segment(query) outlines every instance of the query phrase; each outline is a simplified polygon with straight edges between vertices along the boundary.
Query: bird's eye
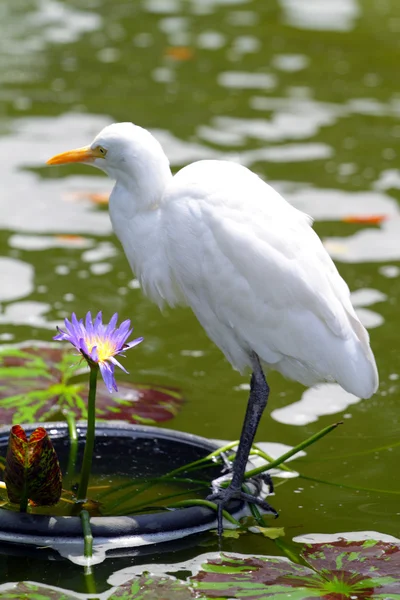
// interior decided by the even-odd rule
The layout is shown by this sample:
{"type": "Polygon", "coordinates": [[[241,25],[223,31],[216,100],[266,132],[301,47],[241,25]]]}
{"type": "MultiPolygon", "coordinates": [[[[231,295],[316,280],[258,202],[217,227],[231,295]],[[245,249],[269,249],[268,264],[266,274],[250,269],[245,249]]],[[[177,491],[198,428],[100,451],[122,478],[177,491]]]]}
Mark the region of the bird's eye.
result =
{"type": "Polygon", "coordinates": [[[99,153],[102,157],[105,157],[107,153],[107,150],[104,148],[100,146],[97,149],[99,153]]]}

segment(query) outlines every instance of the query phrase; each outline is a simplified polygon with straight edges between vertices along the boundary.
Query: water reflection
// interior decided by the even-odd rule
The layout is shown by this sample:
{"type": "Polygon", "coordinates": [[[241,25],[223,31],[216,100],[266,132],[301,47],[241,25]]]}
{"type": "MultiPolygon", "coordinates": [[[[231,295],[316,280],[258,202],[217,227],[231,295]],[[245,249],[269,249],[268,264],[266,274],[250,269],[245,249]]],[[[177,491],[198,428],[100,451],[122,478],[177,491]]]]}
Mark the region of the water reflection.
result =
{"type": "MultiPolygon", "coordinates": [[[[34,290],[34,270],[33,266],[17,259],[6,257],[0,257],[0,270],[1,276],[0,299],[1,304],[0,311],[0,324],[9,325],[27,325],[31,327],[54,328],[55,324],[47,322],[45,316],[52,308],[49,304],[36,301],[27,300],[21,301],[20,299],[30,296],[34,290]]],[[[3,333],[3,339],[7,341],[14,338],[9,329],[5,338],[3,333]]]]}
{"type": "Polygon", "coordinates": [[[8,243],[10,247],[22,250],[47,250],[53,248],[86,248],[93,245],[93,241],[81,236],[75,235],[55,235],[51,236],[39,235],[14,234],[9,238],[8,243]]]}
{"type": "Polygon", "coordinates": [[[303,394],[301,400],[283,408],[273,410],[271,413],[272,418],[281,423],[292,425],[302,426],[317,421],[318,417],[342,412],[351,405],[358,403],[360,399],[342,389],[339,385],[331,383],[326,383],[315,386],[306,390],[303,394]]]}
{"type": "Polygon", "coordinates": [[[284,19],[288,24],[302,29],[321,30],[350,31],[354,27],[355,21],[361,14],[360,8],[357,0],[326,0],[322,2],[319,0],[309,0],[306,2],[295,0],[279,0],[284,10],[284,19]]]}
{"type": "MultiPolygon", "coordinates": [[[[95,12],[80,10],[65,3],[54,0],[24,0],[18,3],[4,1],[0,5],[0,22],[8,26],[3,26],[0,38],[0,82],[16,84],[37,79],[39,75],[43,76],[45,63],[44,52],[48,46],[55,44],[65,44],[77,41],[81,35],[101,28],[102,22],[100,15],[95,12]]],[[[31,102],[27,99],[28,104],[23,108],[28,109],[31,102]]]]}
{"type": "Polygon", "coordinates": [[[0,138],[0,175],[3,187],[0,199],[0,228],[22,232],[58,232],[75,233],[79,232],[103,234],[107,234],[112,230],[107,214],[94,210],[92,205],[83,202],[77,203],[67,202],[69,193],[82,189],[95,190],[100,186],[110,187],[97,176],[67,178],[67,183],[61,185],[59,180],[40,178],[37,173],[27,170],[27,167],[43,167],[51,149],[65,148],[83,145],[92,139],[99,129],[109,121],[100,117],[89,117],[69,114],[55,119],[48,118],[22,119],[12,122],[12,132],[0,138]],[[19,209],[10,210],[11,206],[19,209]]]}
{"type": "Polygon", "coordinates": [[[47,318],[52,308],[50,304],[36,301],[25,301],[23,302],[15,302],[5,307],[3,312],[0,315],[0,323],[3,324],[16,326],[25,325],[32,328],[47,329],[55,331],[56,326],[62,325],[62,320],[52,321],[47,318]]]}
{"type": "Polygon", "coordinates": [[[9,302],[27,296],[32,293],[34,286],[34,270],[32,266],[22,261],[7,257],[0,257],[0,271],[1,275],[0,298],[0,302],[9,302]]]}
{"type": "Polygon", "coordinates": [[[351,236],[341,237],[330,237],[325,240],[325,247],[334,259],[344,262],[358,263],[362,262],[373,263],[371,262],[396,261],[400,260],[400,218],[389,220],[383,223],[380,228],[363,229],[351,236]]]}

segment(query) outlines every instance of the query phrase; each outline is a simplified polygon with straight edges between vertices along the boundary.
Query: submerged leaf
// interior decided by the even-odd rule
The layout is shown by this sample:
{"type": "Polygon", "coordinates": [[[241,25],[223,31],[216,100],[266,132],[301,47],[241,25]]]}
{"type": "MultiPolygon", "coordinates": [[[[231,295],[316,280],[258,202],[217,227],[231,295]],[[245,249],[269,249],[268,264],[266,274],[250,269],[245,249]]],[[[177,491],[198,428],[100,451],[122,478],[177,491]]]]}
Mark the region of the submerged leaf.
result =
{"type": "Polygon", "coordinates": [[[50,408],[55,406],[64,390],[63,382],[77,373],[79,367],[77,357],[63,351],[57,344],[45,345],[34,345],[30,343],[16,347],[4,347],[0,349],[0,420],[1,424],[22,422],[26,423],[46,420],[50,408]]]}
{"type": "Polygon", "coordinates": [[[133,423],[152,424],[165,421],[170,419],[177,415],[184,401],[182,394],[175,388],[156,386],[151,386],[142,384],[134,385],[127,382],[118,385],[118,392],[110,394],[102,382],[99,381],[96,398],[96,418],[102,420],[123,420],[133,423]]]}
{"type": "Polygon", "coordinates": [[[56,504],[61,496],[62,486],[62,476],[56,453],[45,429],[41,427],[35,429],[28,440],[22,426],[16,425],[11,429],[6,459],[4,477],[10,502],[24,504],[28,499],[40,506],[56,504]]]}
{"type": "MultiPolygon", "coordinates": [[[[0,423],[30,423],[62,418],[61,411],[67,409],[73,412],[77,420],[86,419],[88,384],[77,381],[76,376],[84,372],[80,359],[69,350],[57,344],[37,345],[30,343],[16,347],[5,347],[0,349],[0,423]]],[[[184,400],[179,390],[162,386],[136,385],[126,382],[119,386],[118,393],[110,394],[103,384],[99,381],[96,403],[96,419],[101,420],[123,420],[133,423],[153,424],[171,419],[177,414],[184,400]]]]}

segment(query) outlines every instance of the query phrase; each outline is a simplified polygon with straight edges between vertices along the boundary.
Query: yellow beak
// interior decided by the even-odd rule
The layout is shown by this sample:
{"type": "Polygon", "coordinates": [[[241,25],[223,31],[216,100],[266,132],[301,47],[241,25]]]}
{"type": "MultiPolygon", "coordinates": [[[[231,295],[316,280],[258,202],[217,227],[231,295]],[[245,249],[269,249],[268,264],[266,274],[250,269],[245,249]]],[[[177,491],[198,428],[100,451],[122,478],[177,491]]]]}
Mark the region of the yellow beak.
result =
{"type": "Polygon", "coordinates": [[[103,155],[99,152],[97,148],[91,150],[90,146],[86,146],[61,153],[54,156],[47,161],[47,165],[58,165],[72,163],[88,163],[92,162],[97,158],[103,158],[103,155]]]}

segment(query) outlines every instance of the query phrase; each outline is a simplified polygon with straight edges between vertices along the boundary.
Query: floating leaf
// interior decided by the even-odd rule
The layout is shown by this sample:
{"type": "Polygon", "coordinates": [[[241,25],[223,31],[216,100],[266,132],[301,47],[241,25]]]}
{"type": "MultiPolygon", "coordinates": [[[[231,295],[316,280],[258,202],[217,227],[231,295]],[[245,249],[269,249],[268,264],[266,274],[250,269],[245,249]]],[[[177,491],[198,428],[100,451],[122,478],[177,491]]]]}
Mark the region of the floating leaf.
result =
{"type": "Polygon", "coordinates": [[[5,584],[7,586],[0,591],[0,599],[3,600],[78,600],[78,596],[74,595],[70,592],[62,589],[52,588],[33,583],[20,582],[18,583],[5,584]]]}
{"type": "Polygon", "coordinates": [[[320,573],[324,578],[332,581],[336,578],[348,583],[354,581],[355,588],[366,589],[377,592],[383,597],[400,598],[400,545],[373,540],[359,541],[350,541],[342,540],[328,544],[315,544],[306,546],[302,553],[303,557],[311,567],[320,573]],[[355,581],[359,578],[357,585],[355,581]]]}
{"type": "Polygon", "coordinates": [[[193,587],[208,598],[258,600],[272,598],[276,600],[289,597],[295,600],[308,600],[313,597],[328,600],[366,600],[367,598],[400,600],[400,549],[398,545],[376,541],[352,542],[343,540],[330,544],[315,544],[304,547],[302,556],[311,568],[293,563],[285,559],[269,557],[258,557],[238,558],[222,555],[220,559],[210,561],[203,565],[203,570],[190,580],[193,587]]]}
{"type": "MultiPolygon", "coordinates": [[[[247,533],[239,528],[235,529],[229,529],[225,527],[224,528],[222,533],[222,537],[226,539],[232,538],[235,539],[239,539],[242,534],[247,533]]],[[[215,535],[219,535],[217,531],[218,530],[212,530],[215,535]]]]}
{"type": "Polygon", "coordinates": [[[4,477],[10,502],[20,504],[22,509],[26,509],[28,499],[40,506],[56,504],[61,496],[62,486],[62,476],[57,456],[50,439],[45,429],[41,427],[35,429],[28,439],[22,426],[16,425],[11,428],[6,459],[4,477]]]}
{"type": "MultiPolygon", "coordinates": [[[[164,577],[144,574],[131,580],[116,590],[109,600],[120,598],[142,600],[155,598],[169,600],[187,600],[195,597],[204,600],[245,600],[310,600],[314,598],[322,600],[400,600],[400,546],[393,544],[376,541],[350,542],[342,540],[331,544],[316,544],[303,546],[302,557],[310,566],[294,563],[286,558],[261,556],[238,556],[221,554],[219,558],[210,558],[202,564],[197,574],[191,577],[185,582],[164,577]]],[[[194,566],[182,564],[178,567],[181,571],[194,566]]],[[[202,562],[208,557],[198,557],[202,562]]]]}
{"type": "Polygon", "coordinates": [[[110,596],[108,600],[115,600],[119,599],[128,600],[191,600],[199,597],[187,584],[177,579],[170,577],[158,577],[145,573],[141,576],[122,585],[110,596]]]}
{"type": "Polygon", "coordinates": [[[285,534],[284,528],[280,527],[266,527],[256,526],[250,530],[256,533],[260,533],[265,537],[273,540],[284,536],[285,534]]]}
{"type": "MultiPolygon", "coordinates": [[[[262,600],[269,598],[278,599],[277,593],[282,594],[282,600],[294,586],[290,583],[285,583],[284,579],[289,576],[303,578],[314,574],[309,568],[298,565],[281,558],[263,557],[255,557],[237,558],[222,554],[220,559],[212,560],[201,566],[204,568],[190,581],[198,593],[204,594],[208,598],[224,598],[235,599],[243,598],[245,593],[246,600],[262,600]]],[[[301,600],[311,597],[320,597],[316,594],[310,595],[308,590],[302,587],[306,591],[304,595],[296,595],[293,600],[301,600]]]]}
{"type": "MultiPolygon", "coordinates": [[[[68,349],[57,344],[39,345],[28,344],[17,347],[5,347],[0,350],[0,422],[4,424],[9,423],[29,423],[56,419],[58,415],[62,418],[61,412],[63,408],[72,410],[77,419],[86,419],[88,383],[77,381],[76,376],[87,370],[79,358],[68,349]]],[[[103,383],[99,381],[96,405],[96,418],[100,420],[123,420],[133,423],[153,424],[171,419],[178,413],[184,399],[178,389],[160,386],[136,385],[126,382],[120,386],[117,393],[109,394],[103,383]]]]}

